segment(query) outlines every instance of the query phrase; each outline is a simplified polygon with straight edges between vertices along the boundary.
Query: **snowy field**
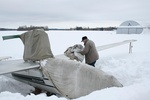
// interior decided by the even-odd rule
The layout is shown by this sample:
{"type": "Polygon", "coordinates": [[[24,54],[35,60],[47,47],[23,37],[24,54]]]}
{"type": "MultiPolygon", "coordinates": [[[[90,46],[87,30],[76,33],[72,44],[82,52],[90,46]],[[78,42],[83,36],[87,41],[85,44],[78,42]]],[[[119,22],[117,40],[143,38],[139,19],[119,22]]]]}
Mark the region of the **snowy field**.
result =
{"type": "MultiPolygon", "coordinates": [[[[150,32],[147,32],[139,35],[133,34],[118,34],[114,31],[107,32],[103,31],[104,32],[98,31],[47,31],[50,41],[53,54],[56,55],[63,54],[64,51],[70,46],[72,46],[76,44],[83,44],[81,41],[82,36],[86,36],[85,35],[95,42],[96,46],[106,45],[107,44],[124,41],[124,40],[133,39],[137,40],[137,41],[133,43],[133,45],[132,54],[129,54],[129,44],[127,44],[116,47],[102,51],[99,52],[100,59],[96,62],[96,67],[101,69],[109,74],[110,74],[116,77],[124,86],[125,87],[119,88],[115,87],[103,89],[98,91],[96,91],[86,96],[76,99],[77,100],[150,100],[150,43],[150,32]]],[[[38,95],[34,95],[34,94],[24,96],[23,94],[27,93],[29,92],[28,88],[33,88],[29,86],[11,79],[5,75],[1,75],[0,78],[0,100],[36,100],[66,100],[66,98],[61,98],[54,96],[48,97],[43,93],[38,95]]],[[[21,31],[0,31],[0,56],[11,56],[13,57],[9,60],[14,59],[22,59],[23,51],[23,45],[20,39],[15,39],[3,41],[1,37],[5,35],[11,35],[24,33],[21,31]]]]}

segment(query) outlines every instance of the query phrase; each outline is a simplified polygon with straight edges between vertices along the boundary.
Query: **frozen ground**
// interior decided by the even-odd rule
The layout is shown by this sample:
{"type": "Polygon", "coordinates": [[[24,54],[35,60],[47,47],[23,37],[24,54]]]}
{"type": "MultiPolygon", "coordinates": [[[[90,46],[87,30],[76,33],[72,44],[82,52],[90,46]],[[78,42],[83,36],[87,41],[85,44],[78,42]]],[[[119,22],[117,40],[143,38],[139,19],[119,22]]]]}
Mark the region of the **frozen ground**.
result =
{"type": "MultiPolygon", "coordinates": [[[[77,99],[78,100],[150,100],[150,94],[149,96],[150,90],[150,45],[149,47],[150,39],[150,33],[148,32],[138,35],[134,34],[130,35],[126,34],[115,34],[115,32],[111,31],[112,32],[88,31],[47,31],[47,32],[49,36],[52,50],[54,55],[62,54],[68,47],[73,45],[76,44],[82,44],[81,41],[81,37],[85,35],[89,37],[89,39],[93,40],[97,46],[105,45],[106,44],[118,42],[130,39],[136,39],[137,41],[133,43],[133,52],[132,54],[128,54],[129,44],[127,44],[109,49],[102,51],[99,52],[100,58],[96,63],[96,67],[99,68],[108,73],[115,76],[115,77],[125,86],[121,88],[111,87],[113,88],[108,88],[97,91],[94,92],[88,95],[77,99]]],[[[47,97],[45,94],[35,95],[34,94],[25,96],[21,94],[27,93],[30,91],[28,88],[33,89],[29,86],[21,83],[7,77],[7,75],[0,76],[0,100],[17,100],[15,99],[24,100],[42,100],[40,99],[49,100],[67,100],[64,98],[59,98],[55,96],[47,97]]],[[[20,59],[22,58],[23,50],[23,45],[21,41],[22,40],[17,39],[9,40],[4,41],[0,38],[0,56],[12,56],[12,59],[20,59]]],[[[6,35],[20,34],[24,32],[8,31],[0,31],[0,37],[6,35]]]]}

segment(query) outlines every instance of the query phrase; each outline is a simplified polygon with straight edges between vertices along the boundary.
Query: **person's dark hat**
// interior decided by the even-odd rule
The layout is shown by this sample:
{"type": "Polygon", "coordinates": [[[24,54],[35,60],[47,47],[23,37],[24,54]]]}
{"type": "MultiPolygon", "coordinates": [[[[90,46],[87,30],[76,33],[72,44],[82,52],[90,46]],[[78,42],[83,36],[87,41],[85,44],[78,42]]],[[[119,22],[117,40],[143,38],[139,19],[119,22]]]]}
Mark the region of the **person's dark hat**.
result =
{"type": "Polygon", "coordinates": [[[82,41],[81,42],[86,39],[87,39],[87,36],[83,36],[85,37],[82,37],[82,41]]]}

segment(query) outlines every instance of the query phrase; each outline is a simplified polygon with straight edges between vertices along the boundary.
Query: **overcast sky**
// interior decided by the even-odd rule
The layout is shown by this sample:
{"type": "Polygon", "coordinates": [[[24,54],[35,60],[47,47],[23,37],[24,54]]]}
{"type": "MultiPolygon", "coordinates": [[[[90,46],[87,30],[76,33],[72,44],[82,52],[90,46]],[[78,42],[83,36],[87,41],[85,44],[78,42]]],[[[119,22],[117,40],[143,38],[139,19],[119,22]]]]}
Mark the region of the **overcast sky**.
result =
{"type": "Polygon", "coordinates": [[[150,0],[0,0],[0,27],[4,27],[17,28],[20,26],[26,25],[28,26],[32,25],[39,26],[47,26],[50,28],[67,28],[79,26],[86,27],[91,27],[112,26],[118,26],[123,22],[127,20],[132,20],[146,22],[150,22],[150,0]]]}

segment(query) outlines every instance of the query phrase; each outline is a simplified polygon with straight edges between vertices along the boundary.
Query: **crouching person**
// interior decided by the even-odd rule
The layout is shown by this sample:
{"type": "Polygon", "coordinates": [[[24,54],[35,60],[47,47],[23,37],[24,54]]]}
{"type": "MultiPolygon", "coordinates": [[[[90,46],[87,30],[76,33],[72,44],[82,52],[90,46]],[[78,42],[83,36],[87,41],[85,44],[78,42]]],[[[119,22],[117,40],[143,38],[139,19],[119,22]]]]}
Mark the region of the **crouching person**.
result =
{"type": "Polygon", "coordinates": [[[83,42],[85,47],[84,47],[83,51],[79,52],[80,53],[83,55],[85,55],[85,62],[90,65],[94,67],[95,67],[95,64],[98,59],[99,59],[99,55],[97,50],[95,46],[95,43],[91,40],[88,39],[87,36],[83,36],[85,37],[82,37],[82,41],[80,42],[83,42]]]}

